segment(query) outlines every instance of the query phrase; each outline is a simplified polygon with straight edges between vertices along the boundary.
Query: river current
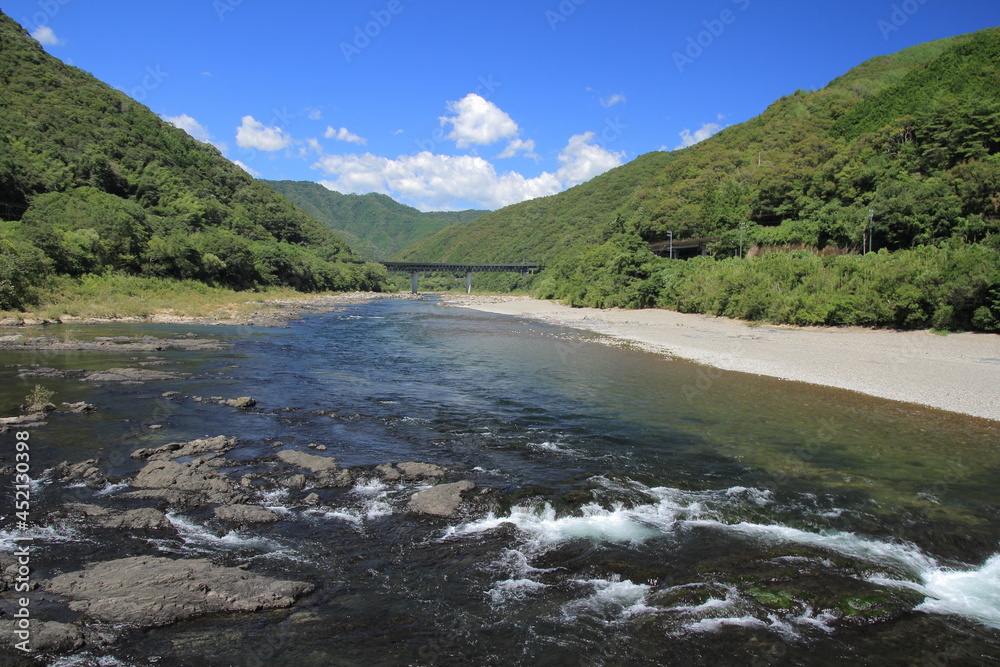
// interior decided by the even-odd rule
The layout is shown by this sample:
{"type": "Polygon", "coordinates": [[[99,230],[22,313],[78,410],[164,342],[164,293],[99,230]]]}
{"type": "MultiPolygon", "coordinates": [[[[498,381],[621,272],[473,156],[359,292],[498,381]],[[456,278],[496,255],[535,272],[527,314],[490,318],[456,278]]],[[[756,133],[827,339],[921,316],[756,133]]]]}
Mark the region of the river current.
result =
{"type": "MultiPolygon", "coordinates": [[[[1000,663],[1000,428],[993,422],[812,386],[717,370],[618,345],[590,333],[449,307],[432,298],[420,301],[380,300],[294,321],[289,328],[142,326],[83,327],[50,335],[194,335],[232,342],[226,351],[166,351],[122,356],[84,352],[21,351],[0,353],[2,413],[9,415],[36,382],[56,392],[56,402],[85,400],[99,407],[93,415],[58,415],[31,435],[35,483],[34,576],[42,578],[92,562],[140,554],[211,558],[222,565],[248,564],[254,572],[313,582],[317,590],[284,611],[210,616],[131,634],[105,648],[53,659],[55,665],[693,665],[756,664],[987,665],[1000,663]],[[241,444],[227,455],[235,469],[267,469],[277,440],[296,450],[318,443],[344,467],[419,460],[448,468],[446,481],[471,480],[483,494],[452,519],[435,519],[407,512],[407,500],[427,483],[389,483],[363,475],[352,488],[321,490],[315,507],[302,502],[311,490],[261,489],[255,501],[280,513],[277,523],[235,529],[204,510],[170,511],[174,532],[151,537],[101,534],[58,517],[65,501],[98,503],[128,488],[114,483],[100,490],[65,488],[42,472],[59,462],[99,458],[106,476],[127,478],[143,465],[128,456],[135,449],[215,435],[236,436],[241,444]],[[97,370],[136,364],[138,360],[183,377],[134,385],[91,385],[77,379],[20,378],[18,372],[28,366],[97,370]],[[258,406],[246,411],[190,400],[191,396],[255,397],[258,406]]],[[[0,532],[0,551],[13,551],[16,533],[7,523],[0,532]]]]}

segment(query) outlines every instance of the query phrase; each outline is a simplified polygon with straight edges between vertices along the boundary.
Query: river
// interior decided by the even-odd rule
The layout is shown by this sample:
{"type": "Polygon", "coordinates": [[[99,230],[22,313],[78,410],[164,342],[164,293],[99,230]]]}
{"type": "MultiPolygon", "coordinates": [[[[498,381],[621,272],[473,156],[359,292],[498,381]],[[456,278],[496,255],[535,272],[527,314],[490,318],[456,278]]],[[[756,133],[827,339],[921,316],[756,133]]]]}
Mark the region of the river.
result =
{"type": "MultiPolygon", "coordinates": [[[[210,616],[151,630],[124,632],[119,642],[51,660],[56,665],[625,665],[805,664],[968,665],[1000,663],[1000,428],[993,422],[808,385],[720,371],[623,346],[584,332],[444,306],[432,298],[421,301],[379,300],[296,321],[288,328],[145,326],[79,327],[59,335],[195,335],[232,342],[228,350],[119,355],[92,352],[8,351],[0,353],[0,404],[9,415],[36,381],[56,392],[56,402],[85,400],[99,407],[92,415],[58,415],[31,434],[35,484],[34,577],[42,578],[92,562],[141,553],[210,558],[221,564],[248,564],[254,572],[315,582],[317,590],[285,611],[210,616]],[[59,517],[64,502],[106,503],[128,487],[66,488],[40,472],[58,462],[99,458],[108,477],[130,476],[143,465],[128,456],[135,449],[219,434],[241,439],[230,454],[233,474],[273,467],[274,441],[299,450],[318,443],[344,467],[417,460],[447,467],[449,480],[470,479],[483,494],[454,519],[421,518],[405,510],[418,485],[362,476],[351,489],[321,489],[316,507],[302,503],[309,490],[258,487],[256,501],[280,513],[278,523],[237,528],[213,518],[210,509],[168,512],[175,530],[149,535],[109,534],[59,517]],[[20,378],[17,371],[30,365],[97,370],[139,363],[184,376],[137,385],[93,385],[79,380],[20,378]],[[243,411],[190,398],[250,396],[258,406],[243,411]]],[[[60,620],[77,620],[52,600],[36,612],[60,620]]],[[[0,550],[12,552],[17,535],[8,522],[0,532],[0,550]]]]}

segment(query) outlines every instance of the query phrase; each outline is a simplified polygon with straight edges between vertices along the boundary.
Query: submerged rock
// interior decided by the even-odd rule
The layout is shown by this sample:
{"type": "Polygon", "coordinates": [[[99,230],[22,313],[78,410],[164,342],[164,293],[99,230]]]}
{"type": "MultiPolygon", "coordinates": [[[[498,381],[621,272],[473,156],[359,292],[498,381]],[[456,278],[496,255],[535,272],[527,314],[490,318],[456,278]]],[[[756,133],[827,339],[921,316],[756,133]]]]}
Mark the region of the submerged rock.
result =
{"type": "Polygon", "coordinates": [[[139,556],[93,564],[80,571],[60,575],[42,584],[45,590],[71,599],[70,608],[102,621],[144,627],[159,626],[210,613],[287,608],[298,598],[312,591],[314,586],[308,582],[279,580],[238,569],[216,566],[206,559],[178,560],[162,557],[139,556]]]}
{"type": "Polygon", "coordinates": [[[156,460],[166,460],[188,456],[200,456],[207,453],[223,453],[235,447],[238,442],[236,438],[228,437],[219,435],[213,438],[193,440],[185,443],[170,443],[154,449],[140,449],[133,452],[130,457],[137,459],[156,460]]]}
{"type": "Polygon", "coordinates": [[[83,377],[83,381],[107,383],[128,383],[137,384],[152,381],[175,379],[181,376],[175,373],[160,371],[155,371],[142,368],[115,368],[87,374],[83,377]]]}
{"type": "Polygon", "coordinates": [[[475,488],[475,484],[470,481],[464,480],[459,482],[438,485],[415,493],[411,498],[408,505],[409,510],[417,513],[443,517],[450,517],[456,513],[463,500],[462,494],[475,488]]]}

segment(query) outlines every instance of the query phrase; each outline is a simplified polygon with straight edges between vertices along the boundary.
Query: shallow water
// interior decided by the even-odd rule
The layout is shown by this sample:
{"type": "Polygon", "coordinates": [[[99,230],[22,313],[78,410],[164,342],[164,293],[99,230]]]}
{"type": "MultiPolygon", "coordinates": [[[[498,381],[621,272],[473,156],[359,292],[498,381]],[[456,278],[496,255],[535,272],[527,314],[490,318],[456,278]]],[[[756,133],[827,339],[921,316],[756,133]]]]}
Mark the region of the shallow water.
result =
{"type": "MultiPolygon", "coordinates": [[[[1000,442],[997,424],[831,389],[719,371],[612,344],[588,333],[421,302],[385,300],[305,319],[286,329],[154,326],[81,328],[81,335],[192,334],[232,341],[228,351],[110,355],[93,353],[2,352],[0,411],[9,415],[36,381],[57,392],[56,401],[88,400],[101,410],[94,415],[57,415],[32,434],[32,453],[41,483],[36,501],[36,577],[74,569],[87,562],[144,553],[210,557],[222,564],[248,563],[257,572],[313,581],[318,590],[287,611],[215,616],[131,634],[109,648],[59,660],[55,665],[94,664],[98,652],[108,664],[158,665],[585,664],[993,664],[1000,661],[1000,522],[997,509],[1000,442]],[[414,460],[447,466],[450,480],[469,479],[489,492],[458,519],[435,520],[408,515],[405,502],[421,486],[363,479],[351,490],[320,490],[321,506],[308,509],[300,500],[310,492],[260,487],[257,501],[282,513],[277,524],[237,529],[212,518],[210,509],[169,513],[175,532],[127,536],[76,525],[53,512],[67,500],[110,504],[123,485],[95,493],[46,482],[41,470],[60,461],[99,458],[108,476],[129,475],[142,466],[127,455],[137,448],[221,434],[240,437],[241,446],[229,453],[234,473],[269,470],[275,439],[297,448],[319,442],[345,467],[414,460]],[[65,369],[102,369],[149,360],[160,370],[186,374],[183,378],[131,386],[92,386],[79,380],[17,378],[18,369],[33,364],[65,369]],[[191,396],[255,396],[259,406],[246,412],[190,400],[191,396]]],[[[15,533],[4,523],[0,549],[10,550],[15,533]]],[[[54,605],[45,609],[55,621],[74,618],[54,605]]]]}

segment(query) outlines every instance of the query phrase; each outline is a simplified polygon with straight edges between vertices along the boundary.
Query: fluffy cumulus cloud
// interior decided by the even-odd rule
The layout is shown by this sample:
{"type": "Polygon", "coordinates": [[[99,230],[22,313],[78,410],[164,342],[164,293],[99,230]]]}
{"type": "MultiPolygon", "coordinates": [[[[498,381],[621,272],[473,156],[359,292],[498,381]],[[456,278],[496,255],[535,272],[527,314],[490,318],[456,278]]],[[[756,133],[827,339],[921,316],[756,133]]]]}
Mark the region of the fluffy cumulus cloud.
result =
{"type": "Polygon", "coordinates": [[[689,147],[701,142],[709,138],[722,129],[722,124],[711,122],[705,124],[699,129],[693,133],[688,129],[684,129],[680,134],[682,142],[674,148],[675,150],[689,147]]]}
{"type": "Polygon", "coordinates": [[[163,116],[164,120],[185,131],[192,137],[198,140],[207,143],[212,141],[212,137],[206,127],[190,116],[186,114],[178,116],[163,116]]]}
{"type": "Polygon", "coordinates": [[[448,110],[457,115],[439,118],[442,126],[452,125],[452,129],[447,138],[454,141],[459,148],[467,148],[474,145],[489,145],[501,140],[516,137],[520,130],[513,119],[493,103],[474,93],[470,93],[460,101],[448,103],[448,110]]]}
{"type": "Polygon", "coordinates": [[[348,131],[346,127],[339,128],[339,130],[329,126],[326,131],[324,136],[329,139],[335,139],[340,141],[359,144],[363,145],[367,143],[367,140],[359,136],[348,131]]]}
{"type": "Polygon", "coordinates": [[[552,195],[621,164],[622,154],[613,153],[593,143],[594,133],[573,136],[559,157],[562,166],[554,173],[544,172],[536,177],[528,178],[516,172],[499,173],[489,161],[475,155],[447,156],[424,151],[415,155],[391,159],[367,153],[363,155],[332,155],[324,157],[313,166],[334,178],[320,181],[326,187],[344,193],[378,192],[407,200],[425,210],[443,210],[474,206],[493,209],[544,196],[552,195]]]}
{"type": "Polygon", "coordinates": [[[624,153],[613,152],[593,142],[596,135],[592,132],[587,133],[572,136],[567,145],[559,155],[559,161],[563,164],[556,173],[560,181],[567,187],[579,184],[622,164],[624,153]]]}
{"type": "Polygon", "coordinates": [[[241,126],[237,129],[236,142],[241,148],[258,150],[269,152],[281,150],[288,147],[293,143],[293,139],[279,127],[268,127],[249,115],[243,117],[241,126]]]}
{"type": "Polygon", "coordinates": [[[62,42],[55,34],[51,27],[44,25],[37,27],[30,35],[41,44],[53,46],[62,44],[62,42]]]}

